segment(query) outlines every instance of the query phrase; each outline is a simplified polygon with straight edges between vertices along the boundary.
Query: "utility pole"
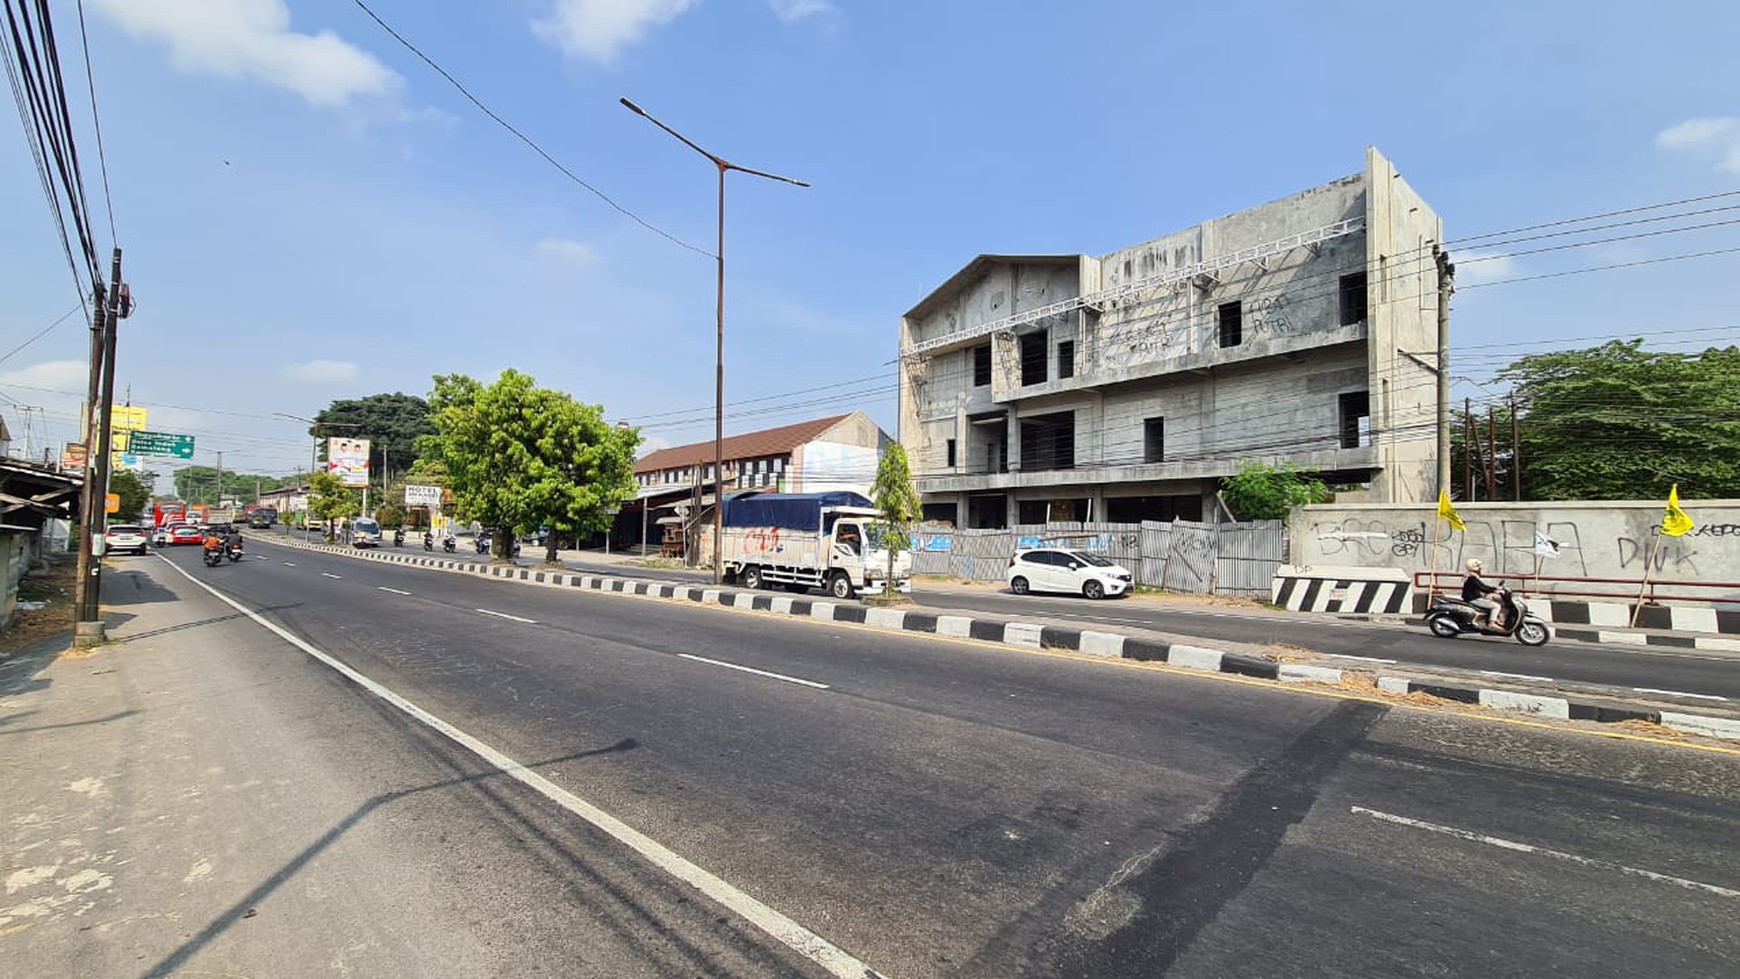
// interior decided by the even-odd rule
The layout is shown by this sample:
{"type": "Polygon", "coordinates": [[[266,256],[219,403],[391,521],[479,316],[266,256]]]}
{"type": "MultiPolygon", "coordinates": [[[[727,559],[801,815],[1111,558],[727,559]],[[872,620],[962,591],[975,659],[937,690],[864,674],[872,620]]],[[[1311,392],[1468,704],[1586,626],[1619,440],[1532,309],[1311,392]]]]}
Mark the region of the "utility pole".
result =
{"type": "Polygon", "coordinates": [[[1437,480],[1439,489],[1447,493],[1451,483],[1451,447],[1449,409],[1450,397],[1450,352],[1449,329],[1450,300],[1454,290],[1453,282],[1455,269],[1448,256],[1438,245],[1434,243],[1433,252],[1438,274],[1438,299],[1437,320],[1438,342],[1437,373],[1437,480]]]}
{"type": "Polygon", "coordinates": [[[1465,498],[1472,503],[1476,498],[1476,489],[1474,460],[1476,453],[1475,436],[1471,411],[1471,399],[1465,398],[1465,498]]]}
{"type": "Polygon", "coordinates": [[[83,410],[83,440],[86,457],[80,506],[75,588],[75,640],[88,644],[104,641],[104,630],[96,611],[97,577],[100,573],[100,558],[94,554],[94,515],[98,510],[98,490],[95,478],[96,434],[107,318],[104,283],[94,283],[89,361],[88,393],[83,410]]]}
{"type": "Polygon", "coordinates": [[[117,246],[113,251],[110,286],[105,295],[101,294],[92,318],[101,322],[100,336],[93,338],[93,376],[100,370],[100,379],[94,376],[96,409],[92,423],[97,445],[87,445],[85,500],[88,518],[82,530],[81,555],[84,559],[78,584],[83,586],[83,593],[76,596],[78,608],[75,625],[75,639],[91,644],[105,639],[100,615],[101,561],[90,554],[93,537],[105,521],[112,429],[110,417],[113,402],[115,361],[119,319],[126,315],[121,274],[122,250],[117,246]]]}
{"type": "Polygon", "coordinates": [[[214,495],[214,506],[221,506],[222,502],[223,450],[216,450],[217,461],[216,472],[216,487],[214,495]]]}
{"type": "Polygon", "coordinates": [[[1522,499],[1522,455],[1520,441],[1520,424],[1515,402],[1514,391],[1510,396],[1510,415],[1511,419],[1513,456],[1512,465],[1513,499],[1519,503],[1522,499]]]}
{"type": "Polygon", "coordinates": [[[1497,500],[1497,496],[1495,483],[1496,475],[1496,458],[1495,417],[1493,405],[1488,405],[1488,444],[1485,477],[1487,496],[1488,500],[1497,500]]]}

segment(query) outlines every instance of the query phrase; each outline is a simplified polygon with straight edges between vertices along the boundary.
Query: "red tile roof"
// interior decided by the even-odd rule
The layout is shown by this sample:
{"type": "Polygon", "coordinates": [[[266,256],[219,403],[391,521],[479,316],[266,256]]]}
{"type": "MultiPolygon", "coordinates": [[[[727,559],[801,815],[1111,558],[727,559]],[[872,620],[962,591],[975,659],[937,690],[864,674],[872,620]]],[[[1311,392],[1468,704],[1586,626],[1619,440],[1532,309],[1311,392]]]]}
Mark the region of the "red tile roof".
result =
{"type": "MultiPolygon", "coordinates": [[[[723,458],[728,461],[783,455],[814,439],[850,417],[849,413],[725,438],[723,442],[723,458]]],[[[715,457],[714,442],[710,439],[703,442],[657,450],[637,461],[635,467],[635,474],[655,472],[713,463],[715,457]]]]}

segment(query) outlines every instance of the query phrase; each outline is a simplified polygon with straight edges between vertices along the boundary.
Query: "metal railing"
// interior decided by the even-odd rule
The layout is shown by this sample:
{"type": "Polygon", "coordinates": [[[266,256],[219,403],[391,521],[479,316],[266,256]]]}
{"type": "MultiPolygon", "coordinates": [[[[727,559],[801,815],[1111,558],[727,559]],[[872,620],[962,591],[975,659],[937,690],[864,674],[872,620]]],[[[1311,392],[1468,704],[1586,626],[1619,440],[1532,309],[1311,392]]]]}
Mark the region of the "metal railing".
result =
{"type": "MultiPolygon", "coordinates": [[[[1516,593],[1551,599],[1585,599],[1617,601],[1650,605],[1672,602],[1706,605],[1716,603],[1740,603],[1740,582],[1718,582],[1671,579],[1615,578],[1533,575],[1518,575],[1503,578],[1495,576],[1488,581],[1507,583],[1516,593]]],[[[1414,572],[1413,583],[1416,590],[1431,593],[1458,592],[1466,575],[1462,572],[1450,571],[1433,572],[1414,572]]]]}

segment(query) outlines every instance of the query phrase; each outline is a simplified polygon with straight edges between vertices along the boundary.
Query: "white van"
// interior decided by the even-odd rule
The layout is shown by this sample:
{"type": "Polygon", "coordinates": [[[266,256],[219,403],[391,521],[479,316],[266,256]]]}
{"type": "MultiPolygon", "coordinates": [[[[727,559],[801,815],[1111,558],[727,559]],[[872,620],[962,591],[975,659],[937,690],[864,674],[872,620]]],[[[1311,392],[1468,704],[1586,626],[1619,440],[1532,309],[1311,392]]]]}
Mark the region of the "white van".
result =
{"type": "Polygon", "coordinates": [[[354,547],[361,548],[382,546],[382,533],[380,525],[375,519],[367,517],[358,517],[353,521],[351,538],[354,547]]]}

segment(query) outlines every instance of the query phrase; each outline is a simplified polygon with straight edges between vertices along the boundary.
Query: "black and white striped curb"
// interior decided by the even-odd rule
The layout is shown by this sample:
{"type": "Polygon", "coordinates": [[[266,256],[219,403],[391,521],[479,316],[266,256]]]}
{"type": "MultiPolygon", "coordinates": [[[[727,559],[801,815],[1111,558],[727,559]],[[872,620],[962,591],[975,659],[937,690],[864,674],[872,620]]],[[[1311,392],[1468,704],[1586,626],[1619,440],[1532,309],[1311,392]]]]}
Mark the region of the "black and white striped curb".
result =
{"type": "MultiPolygon", "coordinates": [[[[862,625],[880,629],[984,641],[1023,648],[1061,650],[1283,682],[1306,682],[1337,686],[1345,675],[1340,668],[1278,662],[1262,657],[1187,644],[1107,632],[906,609],[887,608],[741,590],[580,573],[543,571],[531,568],[294,542],[293,546],[361,558],[537,584],[664,599],[862,625]]],[[[1740,739],[1740,719],[1577,701],[1568,698],[1393,676],[1376,677],[1378,690],[1397,695],[1423,693],[1445,700],[1557,719],[1612,723],[1637,720],[1703,736],[1740,739]]]]}

